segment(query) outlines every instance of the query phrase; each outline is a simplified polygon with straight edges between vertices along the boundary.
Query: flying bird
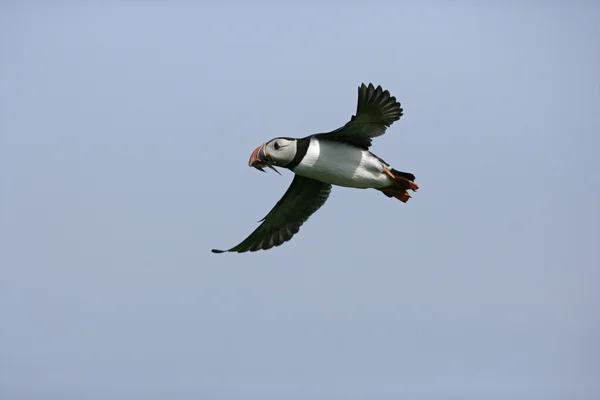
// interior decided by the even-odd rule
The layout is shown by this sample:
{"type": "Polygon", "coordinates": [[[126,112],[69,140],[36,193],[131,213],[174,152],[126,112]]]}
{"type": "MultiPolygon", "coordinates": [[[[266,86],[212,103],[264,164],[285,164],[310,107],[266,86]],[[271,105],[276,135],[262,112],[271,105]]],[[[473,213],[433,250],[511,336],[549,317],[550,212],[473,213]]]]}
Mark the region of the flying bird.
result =
{"type": "Polygon", "coordinates": [[[213,249],[212,253],[236,252],[241,253],[250,251],[267,250],[287,242],[298,232],[300,228],[327,200],[333,185],[361,189],[377,189],[388,197],[397,199],[405,203],[411,198],[407,190],[417,191],[418,187],[414,182],[415,176],[411,173],[396,170],[382,159],[369,151],[373,138],[383,135],[389,127],[403,116],[401,104],[386,90],[379,86],[367,85],[363,83],[358,89],[358,101],[356,113],[344,126],[330,132],[313,134],[302,138],[278,137],[260,145],[250,155],[249,166],[265,172],[264,167],[278,172],[274,166],[286,168],[294,173],[294,177],[288,189],[270,212],[261,221],[261,225],[244,240],[228,250],[213,249]]]}

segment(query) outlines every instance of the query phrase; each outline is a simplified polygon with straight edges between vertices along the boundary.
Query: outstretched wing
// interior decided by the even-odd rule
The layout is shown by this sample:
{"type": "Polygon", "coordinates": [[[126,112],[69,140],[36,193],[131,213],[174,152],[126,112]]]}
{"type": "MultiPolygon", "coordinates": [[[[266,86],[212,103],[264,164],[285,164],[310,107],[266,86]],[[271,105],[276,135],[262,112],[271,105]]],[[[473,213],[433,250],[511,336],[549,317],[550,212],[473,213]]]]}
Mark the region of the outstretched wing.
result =
{"type": "Polygon", "coordinates": [[[312,179],[296,175],[291,184],[283,196],[265,218],[261,219],[262,224],[243,241],[236,246],[228,250],[221,250],[213,249],[212,253],[235,252],[240,253],[250,251],[266,250],[280,245],[290,240],[299,230],[303,223],[325,203],[331,191],[331,185],[312,179]]]}
{"type": "Polygon", "coordinates": [[[388,127],[394,122],[400,119],[403,114],[403,110],[400,103],[386,90],[384,91],[381,86],[374,87],[371,83],[367,86],[363,83],[358,89],[358,102],[356,115],[353,115],[350,121],[343,126],[331,132],[314,135],[320,139],[344,142],[368,151],[371,144],[371,138],[383,135],[388,127]]]}

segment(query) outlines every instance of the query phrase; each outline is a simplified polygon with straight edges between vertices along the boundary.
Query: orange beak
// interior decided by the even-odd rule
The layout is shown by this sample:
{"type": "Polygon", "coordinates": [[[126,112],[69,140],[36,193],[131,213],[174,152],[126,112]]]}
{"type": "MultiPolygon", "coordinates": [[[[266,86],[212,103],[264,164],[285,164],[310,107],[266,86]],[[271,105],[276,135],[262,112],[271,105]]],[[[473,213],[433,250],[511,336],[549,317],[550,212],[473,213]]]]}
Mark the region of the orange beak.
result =
{"type": "Polygon", "coordinates": [[[251,154],[249,161],[249,166],[257,168],[258,167],[263,166],[266,164],[265,155],[265,144],[262,144],[256,148],[251,154]]]}
{"type": "Polygon", "coordinates": [[[255,149],[252,153],[249,160],[249,166],[257,169],[263,172],[267,172],[262,168],[267,167],[281,175],[281,173],[274,168],[272,164],[275,163],[270,155],[266,153],[266,144],[262,144],[255,149]]]}

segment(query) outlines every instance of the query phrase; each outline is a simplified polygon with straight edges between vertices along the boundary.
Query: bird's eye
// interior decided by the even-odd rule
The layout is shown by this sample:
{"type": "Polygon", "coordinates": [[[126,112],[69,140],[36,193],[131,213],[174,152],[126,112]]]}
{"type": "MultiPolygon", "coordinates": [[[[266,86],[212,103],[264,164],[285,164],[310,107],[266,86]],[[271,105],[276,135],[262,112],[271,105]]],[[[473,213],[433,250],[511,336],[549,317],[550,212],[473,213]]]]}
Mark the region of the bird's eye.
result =
{"type": "Polygon", "coordinates": [[[274,144],[274,149],[277,150],[281,147],[280,146],[276,141],[274,144]]]}

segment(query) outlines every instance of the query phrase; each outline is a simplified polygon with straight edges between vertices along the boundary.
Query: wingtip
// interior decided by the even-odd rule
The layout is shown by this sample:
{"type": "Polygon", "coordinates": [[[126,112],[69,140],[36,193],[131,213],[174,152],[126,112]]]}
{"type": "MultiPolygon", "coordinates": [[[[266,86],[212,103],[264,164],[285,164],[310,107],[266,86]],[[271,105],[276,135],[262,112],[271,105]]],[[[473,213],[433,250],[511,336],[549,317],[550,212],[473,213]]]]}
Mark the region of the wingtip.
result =
{"type": "Polygon", "coordinates": [[[376,89],[381,87],[381,85],[379,85],[375,86],[372,82],[370,82],[367,84],[363,82],[362,82],[360,86],[359,85],[359,89],[376,90],[376,89]]]}
{"type": "Polygon", "coordinates": [[[223,253],[227,251],[226,250],[212,249],[211,252],[217,254],[223,253]]]}

